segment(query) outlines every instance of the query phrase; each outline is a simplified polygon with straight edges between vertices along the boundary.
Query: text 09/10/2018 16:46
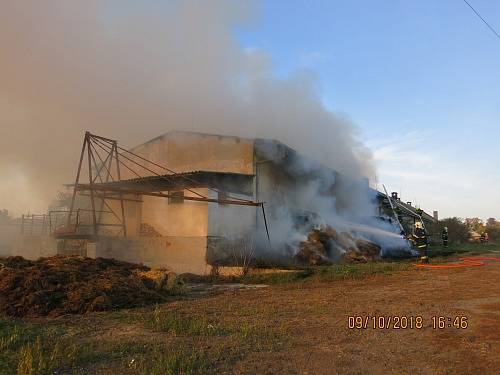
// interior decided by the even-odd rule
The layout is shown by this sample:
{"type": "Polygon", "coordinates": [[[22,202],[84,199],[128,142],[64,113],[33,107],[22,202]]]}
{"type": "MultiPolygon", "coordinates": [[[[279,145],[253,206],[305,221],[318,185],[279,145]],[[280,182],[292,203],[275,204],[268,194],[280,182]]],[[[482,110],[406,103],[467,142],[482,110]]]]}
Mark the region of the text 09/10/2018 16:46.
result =
{"type": "Polygon", "coordinates": [[[425,319],[421,316],[348,316],[348,329],[421,329],[429,326],[435,329],[455,328],[456,329],[468,329],[468,316],[433,316],[429,319],[425,319]]]}

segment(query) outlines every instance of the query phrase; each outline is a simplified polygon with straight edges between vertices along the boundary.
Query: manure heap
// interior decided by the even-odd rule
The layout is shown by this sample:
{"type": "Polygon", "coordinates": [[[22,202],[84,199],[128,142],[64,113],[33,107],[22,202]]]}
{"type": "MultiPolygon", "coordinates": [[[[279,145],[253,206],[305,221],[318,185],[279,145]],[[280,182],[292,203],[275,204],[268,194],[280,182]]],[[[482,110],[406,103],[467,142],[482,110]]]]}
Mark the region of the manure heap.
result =
{"type": "Polygon", "coordinates": [[[0,260],[0,315],[19,317],[55,316],[67,314],[79,314],[94,311],[101,311],[140,306],[166,301],[169,292],[158,287],[157,282],[149,277],[150,269],[142,265],[138,265],[110,259],[97,258],[93,259],[75,256],[55,256],[32,261],[19,257],[11,257],[0,260]]]}

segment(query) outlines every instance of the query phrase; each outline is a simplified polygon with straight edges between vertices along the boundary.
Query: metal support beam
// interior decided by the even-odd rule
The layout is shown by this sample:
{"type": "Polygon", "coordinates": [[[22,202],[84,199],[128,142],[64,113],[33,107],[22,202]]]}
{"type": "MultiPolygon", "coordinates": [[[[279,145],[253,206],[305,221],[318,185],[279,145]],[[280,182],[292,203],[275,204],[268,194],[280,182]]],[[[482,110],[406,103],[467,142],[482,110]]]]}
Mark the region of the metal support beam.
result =
{"type": "MultiPolygon", "coordinates": [[[[126,223],[125,212],[124,207],[123,194],[121,191],[119,194],[122,218],[123,232],[125,238],[127,236],[126,223]]],[[[115,141],[113,145],[114,151],[115,153],[116,167],[118,179],[119,181],[121,180],[120,167],[118,156],[117,142],[115,141]]]]}
{"type": "MultiPolygon", "coordinates": [[[[132,189],[125,189],[101,186],[95,184],[92,186],[88,184],[79,184],[75,185],[75,189],[81,191],[87,191],[93,189],[93,190],[104,191],[120,192],[124,194],[130,194],[152,196],[157,197],[172,198],[176,198],[177,196],[171,194],[165,193],[158,193],[138,190],[132,189]]],[[[224,204],[228,204],[248,206],[252,206],[256,207],[261,206],[263,202],[252,202],[235,200],[223,199],[216,199],[184,196],[183,199],[188,200],[202,202],[207,202],[224,204]]]]}
{"type": "MultiPolygon", "coordinates": [[[[92,161],[92,150],[90,146],[90,140],[89,136],[90,132],[86,134],[87,142],[88,166],[88,170],[89,184],[93,186],[92,161]]],[[[92,218],[94,229],[94,234],[98,236],[98,232],[97,219],[95,209],[95,203],[94,192],[91,188],[90,193],[91,196],[90,199],[92,210],[92,218]]]]}
{"type": "MultiPolygon", "coordinates": [[[[78,233],[78,226],[93,226],[93,236],[98,236],[99,226],[114,226],[122,228],[123,236],[127,237],[126,215],[124,202],[142,202],[142,198],[136,199],[127,195],[133,195],[138,197],[147,196],[167,198],[175,198],[173,194],[143,189],[134,189],[111,186],[107,184],[110,180],[120,186],[119,182],[122,181],[121,166],[127,169],[141,178],[148,176],[152,174],[169,181],[174,177],[179,178],[178,174],[168,168],[118,146],[117,141],[86,132],[82,146],[67,222],[67,227],[71,226],[73,216],[76,210],[76,220],[74,232],[67,235],[77,237],[83,235],[78,233]],[[119,223],[103,223],[101,213],[105,205],[116,218],[119,223]],[[75,207],[77,194],[90,197],[90,210],[80,207],[75,207]],[[85,222],[80,216],[80,211],[90,211],[92,220],[91,224],[85,222]],[[162,175],[149,168],[150,164],[172,173],[170,175],[162,175]],[[120,202],[120,213],[116,212],[106,201],[113,200],[120,202]],[[87,163],[88,183],[81,183],[84,163],[87,163]],[[100,209],[96,209],[96,199],[101,200],[100,209]],[[141,173],[134,172],[137,167],[141,169],[141,173]],[[134,170],[129,166],[133,164],[134,170]]],[[[181,189],[191,192],[194,196],[184,196],[183,200],[190,201],[245,206],[260,207],[263,217],[268,240],[270,244],[269,230],[263,202],[256,202],[236,197],[231,197],[227,199],[213,199],[187,187],[181,189]]],[[[50,230],[54,226],[51,215],[48,216],[50,230]]],[[[195,184],[200,184],[190,177],[181,177],[195,184]]],[[[219,193],[217,189],[208,186],[209,190],[219,193]]],[[[26,217],[23,221],[23,229],[25,219],[30,219],[26,217]]]]}

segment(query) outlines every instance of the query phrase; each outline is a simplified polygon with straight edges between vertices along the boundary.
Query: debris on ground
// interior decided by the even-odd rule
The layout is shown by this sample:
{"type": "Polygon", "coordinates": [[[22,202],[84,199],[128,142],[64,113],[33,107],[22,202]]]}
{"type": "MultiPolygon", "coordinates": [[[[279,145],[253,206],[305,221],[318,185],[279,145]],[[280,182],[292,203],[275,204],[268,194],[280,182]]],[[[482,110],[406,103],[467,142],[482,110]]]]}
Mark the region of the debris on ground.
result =
{"type": "Polygon", "coordinates": [[[155,290],[162,291],[181,291],[185,286],[185,282],[183,278],[179,276],[175,273],[166,269],[150,269],[147,271],[137,271],[138,275],[142,277],[152,281],[155,290]]]}
{"type": "Polygon", "coordinates": [[[110,259],[97,258],[93,259],[76,256],[55,256],[32,261],[17,256],[0,259],[0,315],[20,317],[53,316],[68,314],[79,314],[94,311],[112,310],[120,308],[141,306],[167,301],[172,292],[169,288],[175,285],[177,293],[180,289],[178,277],[166,270],[156,271],[144,266],[110,259]]]}
{"type": "Polygon", "coordinates": [[[331,264],[336,261],[341,261],[349,263],[364,263],[379,258],[381,247],[374,243],[361,238],[355,238],[350,234],[346,232],[339,232],[329,226],[324,226],[319,228],[314,229],[308,233],[306,241],[300,242],[297,253],[295,257],[298,262],[302,264],[315,265],[326,265],[331,264]]]}

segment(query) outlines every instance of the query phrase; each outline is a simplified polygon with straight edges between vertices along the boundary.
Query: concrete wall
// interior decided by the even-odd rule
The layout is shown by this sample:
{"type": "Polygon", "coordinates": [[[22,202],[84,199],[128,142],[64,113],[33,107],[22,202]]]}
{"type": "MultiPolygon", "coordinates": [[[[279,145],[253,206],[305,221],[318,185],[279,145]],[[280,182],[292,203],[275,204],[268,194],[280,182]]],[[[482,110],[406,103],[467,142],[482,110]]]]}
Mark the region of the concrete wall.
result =
{"type": "MultiPolygon", "coordinates": [[[[251,206],[209,203],[208,208],[208,236],[214,236],[240,238],[254,232],[256,223],[256,216],[260,208],[251,206]]],[[[231,193],[231,198],[237,198],[249,200],[253,200],[252,196],[231,193]]],[[[211,191],[209,193],[209,198],[217,199],[218,193],[211,191]]]]}
{"type": "Polygon", "coordinates": [[[132,237],[126,238],[118,237],[100,237],[97,242],[87,244],[87,256],[94,258],[98,257],[111,258],[134,263],[142,263],[150,267],[159,268],[166,268],[177,273],[192,273],[202,275],[210,274],[211,268],[205,261],[206,237],[157,237],[153,238],[141,237],[132,237]]]}
{"type": "MultiPolygon", "coordinates": [[[[128,196],[127,198],[133,199],[139,201],[124,201],[124,207],[126,220],[127,236],[136,236],[140,235],[141,223],[146,223],[153,227],[157,232],[163,236],[207,236],[208,206],[208,202],[200,202],[185,200],[181,203],[177,203],[168,198],[147,196],[128,196]]],[[[99,235],[109,236],[116,235],[121,231],[122,227],[102,226],[99,229],[99,235]]],[[[108,224],[118,224],[120,220],[110,213],[101,213],[101,222],[108,224]]],[[[207,197],[208,189],[204,188],[198,188],[191,191],[184,190],[184,197],[197,197],[197,193],[207,197]]],[[[121,211],[120,202],[115,200],[107,200],[107,203],[117,215],[121,219],[121,211]]],[[[102,210],[109,210],[105,205],[102,210]]]]}
{"type": "MultiPolygon", "coordinates": [[[[247,251],[251,251],[255,234],[257,217],[260,213],[260,207],[211,203],[208,209],[208,231],[207,254],[207,261],[211,264],[232,264],[237,256],[241,253],[243,246],[249,246],[247,251]]],[[[246,199],[252,199],[252,196],[237,194],[231,194],[231,197],[246,199]]],[[[217,193],[211,191],[208,197],[217,199],[217,193]]]]}
{"type": "MultiPolygon", "coordinates": [[[[94,245],[90,244],[88,250],[91,255],[116,258],[132,262],[141,262],[154,267],[166,267],[176,272],[191,272],[199,274],[207,273],[210,268],[206,263],[207,236],[224,236],[229,232],[239,237],[250,228],[255,228],[256,212],[255,207],[230,206],[184,200],[182,203],[175,203],[171,199],[143,196],[141,203],[128,202],[126,206],[127,227],[128,235],[138,235],[141,223],[149,224],[161,237],[148,237],[103,239],[94,245]]],[[[133,149],[134,153],[177,172],[204,171],[211,171],[254,174],[254,140],[196,133],[171,132],[150,141],[133,149]]],[[[148,168],[159,174],[168,172],[149,163],[148,168]]],[[[130,171],[122,170],[122,178],[134,178],[130,171]]],[[[209,196],[209,189],[193,189],[204,196],[209,196]]],[[[108,214],[106,221],[112,223],[117,222],[108,214]]],[[[119,202],[114,202],[112,208],[119,211],[119,202]]],[[[196,196],[196,194],[184,190],[185,196],[196,196]]],[[[142,175],[153,174],[141,170],[142,175]]],[[[217,198],[212,192],[210,197],[217,198]]],[[[245,195],[246,200],[252,198],[245,195]]]]}
{"type": "MultiPolygon", "coordinates": [[[[178,273],[191,272],[189,273],[204,274],[210,272],[210,268],[206,263],[207,236],[208,230],[208,203],[185,200],[181,202],[175,202],[168,198],[145,196],[132,198],[143,202],[126,202],[125,209],[127,228],[127,238],[112,235],[121,228],[104,227],[101,232],[110,235],[100,237],[98,241],[87,245],[87,256],[112,258],[135,263],[141,263],[153,267],[164,267],[178,273]],[[140,227],[141,223],[147,224],[155,230],[160,237],[140,237],[140,227]]],[[[195,192],[205,196],[209,193],[205,187],[184,192],[185,197],[197,196],[195,192]]],[[[116,212],[120,212],[119,201],[113,201],[111,206],[116,212]]],[[[116,223],[119,221],[111,215],[107,214],[106,219],[108,223],[116,223]]]]}
{"type": "Polygon", "coordinates": [[[299,184],[304,183],[303,181],[298,181],[283,171],[283,167],[271,162],[258,163],[256,167],[256,195],[258,201],[268,202],[269,206],[274,206],[278,207],[292,203],[294,196],[289,193],[297,188],[299,184]]]}
{"type": "MultiPolygon", "coordinates": [[[[214,171],[253,174],[253,140],[236,137],[211,135],[197,133],[171,132],[154,139],[133,149],[134,152],[147,159],[165,166],[177,172],[204,171],[214,171]]],[[[167,172],[153,165],[147,167],[158,173],[163,174],[167,172]]],[[[124,178],[134,178],[131,174],[124,171],[124,178]]]]}
{"type": "MultiPolygon", "coordinates": [[[[295,201],[295,195],[288,192],[295,190],[299,182],[283,171],[282,167],[272,162],[264,162],[256,165],[256,199],[260,202],[265,202],[265,209],[271,240],[274,250],[281,253],[283,241],[288,240],[288,232],[293,225],[290,215],[286,214],[288,211],[305,208],[300,206],[300,202],[295,201]]],[[[257,230],[259,241],[258,240],[259,247],[258,252],[260,256],[267,256],[270,250],[267,240],[262,212],[257,212],[257,230]]]]}
{"type": "MultiPolygon", "coordinates": [[[[141,215],[142,203],[134,200],[140,201],[142,197],[138,195],[128,194],[123,196],[130,201],[124,201],[124,210],[125,214],[127,235],[139,235],[141,220],[141,215]]],[[[96,198],[96,210],[103,211],[113,211],[118,217],[111,213],[106,212],[102,213],[98,213],[98,222],[109,224],[119,224],[122,215],[121,212],[121,205],[119,200],[114,200],[106,199],[106,205],[101,205],[101,200],[96,198]]],[[[122,227],[103,226],[99,226],[99,235],[111,235],[119,233],[122,231],[122,227]]]]}
{"type": "MultiPolygon", "coordinates": [[[[208,207],[209,203],[185,200],[181,203],[175,203],[170,199],[157,197],[143,196],[143,200],[141,214],[141,222],[146,223],[155,228],[157,232],[164,236],[195,237],[206,237],[208,232],[208,207]]],[[[196,193],[207,196],[209,189],[203,188],[191,189],[196,193]]],[[[188,191],[184,191],[184,196],[192,196],[197,197],[195,193],[188,191]]]]}

